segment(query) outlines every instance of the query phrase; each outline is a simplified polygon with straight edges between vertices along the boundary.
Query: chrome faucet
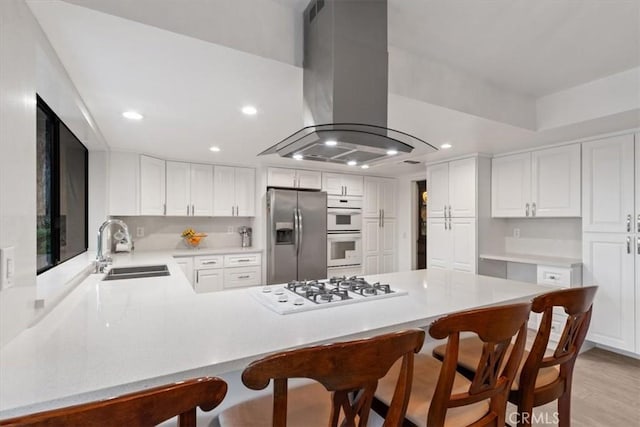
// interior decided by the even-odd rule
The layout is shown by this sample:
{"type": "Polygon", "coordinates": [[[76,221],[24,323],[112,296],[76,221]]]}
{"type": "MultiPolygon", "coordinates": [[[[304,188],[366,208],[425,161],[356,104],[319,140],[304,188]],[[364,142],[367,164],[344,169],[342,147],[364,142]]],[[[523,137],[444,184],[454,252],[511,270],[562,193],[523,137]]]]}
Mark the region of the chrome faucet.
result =
{"type": "Polygon", "coordinates": [[[127,226],[122,220],[116,219],[108,219],[101,225],[98,231],[97,251],[96,262],[95,261],[96,266],[95,273],[103,273],[107,265],[111,264],[112,260],[110,257],[105,257],[103,253],[103,236],[104,230],[113,224],[119,225],[123,231],[125,235],[125,239],[129,242],[131,242],[130,234],[127,226]]]}

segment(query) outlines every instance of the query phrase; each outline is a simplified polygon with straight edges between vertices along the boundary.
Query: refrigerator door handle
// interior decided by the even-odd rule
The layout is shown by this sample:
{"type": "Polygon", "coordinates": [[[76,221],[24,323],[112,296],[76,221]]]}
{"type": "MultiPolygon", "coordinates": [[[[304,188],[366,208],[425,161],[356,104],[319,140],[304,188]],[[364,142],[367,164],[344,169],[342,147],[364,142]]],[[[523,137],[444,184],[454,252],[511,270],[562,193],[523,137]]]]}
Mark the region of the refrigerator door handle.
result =
{"type": "Polygon", "coordinates": [[[303,237],[303,218],[302,213],[300,209],[297,209],[298,221],[298,240],[297,251],[297,255],[299,255],[303,237]]]}
{"type": "Polygon", "coordinates": [[[294,248],[296,255],[296,257],[299,253],[299,246],[298,241],[299,237],[298,220],[298,209],[294,207],[293,212],[293,231],[294,235],[293,238],[294,248]]]}

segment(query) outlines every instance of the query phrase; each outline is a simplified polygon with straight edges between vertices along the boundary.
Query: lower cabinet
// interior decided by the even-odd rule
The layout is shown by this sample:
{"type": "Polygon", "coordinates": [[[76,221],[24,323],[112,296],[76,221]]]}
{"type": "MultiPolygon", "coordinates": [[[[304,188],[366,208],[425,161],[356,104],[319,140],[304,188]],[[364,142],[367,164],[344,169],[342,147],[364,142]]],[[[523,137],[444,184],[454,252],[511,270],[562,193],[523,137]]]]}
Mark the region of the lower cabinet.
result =
{"type": "Polygon", "coordinates": [[[449,219],[441,218],[433,218],[428,220],[427,243],[427,268],[442,268],[460,271],[475,273],[477,268],[476,218],[453,218],[449,219]]]}
{"type": "Polygon", "coordinates": [[[365,218],[363,221],[363,271],[365,275],[387,273],[397,271],[396,250],[396,244],[397,224],[396,219],[384,219],[384,223],[377,218],[365,218]]]}
{"type": "Polygon", "coordinates": [[[262,283],[261,276],[261,253],[243,253],[241,254],[206,255],[190,257],[176,257],[176,261],[182,269],[197,293],[214,292],[234,288],[260,285],[262,283]]]}

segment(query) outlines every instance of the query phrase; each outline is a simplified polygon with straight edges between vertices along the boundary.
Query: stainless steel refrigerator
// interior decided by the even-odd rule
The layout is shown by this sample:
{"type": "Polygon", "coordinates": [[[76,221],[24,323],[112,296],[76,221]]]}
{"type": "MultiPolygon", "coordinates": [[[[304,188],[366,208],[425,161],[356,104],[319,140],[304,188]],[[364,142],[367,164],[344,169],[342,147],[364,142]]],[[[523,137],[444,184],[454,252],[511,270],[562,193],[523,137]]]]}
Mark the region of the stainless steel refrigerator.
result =
{"type": "Polygon", "coordinates": [[[298,191],[292,190],[269,189],[267,196],[267,284],[286,283],[293,280],[310,280],[327,278],[327,196],[325,192],[298,191]]]}

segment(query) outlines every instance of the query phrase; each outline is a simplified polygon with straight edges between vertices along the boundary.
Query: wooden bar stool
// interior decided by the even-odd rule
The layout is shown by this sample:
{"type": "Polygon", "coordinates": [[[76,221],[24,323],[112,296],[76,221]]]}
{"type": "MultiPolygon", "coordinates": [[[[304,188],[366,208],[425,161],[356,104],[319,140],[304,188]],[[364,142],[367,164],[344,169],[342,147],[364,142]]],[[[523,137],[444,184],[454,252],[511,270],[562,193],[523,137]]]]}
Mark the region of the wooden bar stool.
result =
{"type": "Polygon", "coordinates": [[[389,412],[384,426],[395,427],[401,425],[407,406],[412,379],[414,354],[422,347],[425,335],[423,330],[410,330],[355,341],[310,347],[274,354],[252,363],[243,371],[242,380],[249,389],[262,390],[274,379],[273,399],[267,396],[241,403],[222,412],[219,417],[221,427],[294,426],[307,427],[315,425],[336,427],[339,423],[346,426],[366,426],[373,396],[380,378],[385,376],[394,362],[398,361],[400,366],[396,372],[389,412]],[[288,390],[288,378],[308,378],[317,382],[288,390]]]}
{"type": "Polygon", "coordinates": [[[204,377],[162,386],[109,399],[12,418],[0,421],[0,426],[30,426],[53,427],[84,426],[117,427],[125,426],[130,427],[143,427],[156,425],[178,415],[178,426],[183,427],[196,427],[196,406],[205,411],[210,411],[221,403],[227,393],[227,384],[221,379],[213,377],[204,377]]]}
{"type": "MultiPolygon", "coordinates": [[[[592,310],[592,303],[597,290],[596,286],[578,288],[565,289],[538,296],[532,302],[532,310],[537,313],[543,313],[540,325],[530,351],[524,353],[516,380],[513,384],[508,401],[518,406],[518,426],[531,426],[533,408],[558,399],[559,427],[570,426],[571,416],[570,411],[572,380],[574,365],[589,328],[592,310]],[[551,330],[554,307],[562,307],[567,317],[560,339],[551,354],[546,354],[551,330]]],[[[466,376],[473,375],[477,368],[480,354],[481,343],[473,337],[460,341],[460,356],[458,362],[458,370],[466,376]]],[[[444,345],[433,349],[433,356],[442,360],[445,354],[444,345]]]]}
{"type": "MultiPolygon", "coordinates": [[[[430,326],[429,334],[437,339],[448,339],[443,363],[425,354],[417,354],[414,366],[414,380],[406,416],[407,420],[415,426],[439,427],[468,426],[504,426],[508,393],[515,377],[526,340],[527,324],[531,305],[526,303],[473,310],[454,314],[439,319],[430,326]],[[477,334],[481,343],[481,356],[477,372],[471,381],[456,372],[461,332],[473,332],[477,334]],[[509,356],[506,351],[515,335],[516,339],[509,356]]],[[[388,407],[394,393],[386,376],[380,383],[375,398],[388,407]]],[[[396,364],[389,373],[390,378],[398,368],[396,364]]]]}

